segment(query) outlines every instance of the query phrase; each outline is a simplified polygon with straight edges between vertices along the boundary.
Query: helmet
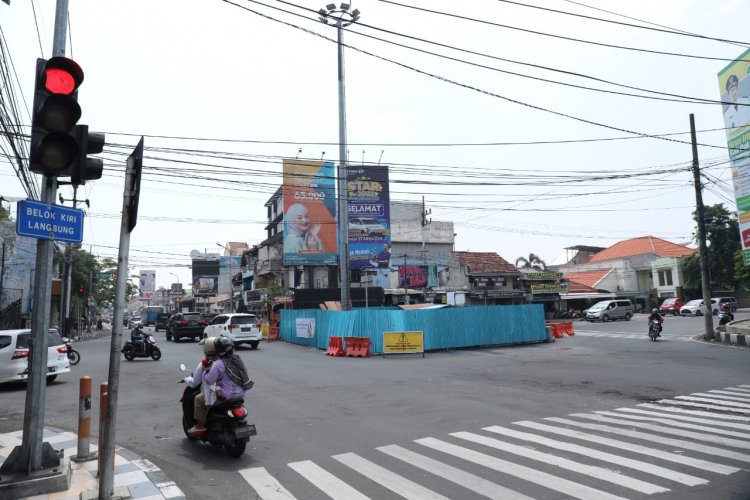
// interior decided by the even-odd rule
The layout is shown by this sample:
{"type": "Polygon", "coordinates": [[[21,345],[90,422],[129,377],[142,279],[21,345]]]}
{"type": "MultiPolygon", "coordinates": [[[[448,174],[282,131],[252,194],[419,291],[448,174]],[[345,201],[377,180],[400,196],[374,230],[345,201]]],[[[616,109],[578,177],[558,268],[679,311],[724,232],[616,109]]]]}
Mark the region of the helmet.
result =
{"type": "Polygon", "coordinates": [[[652,313],[657,313],[660,311],[656,308],[653,308],[652,311],[652,313]]]}
{"type": "Polygon", "coordinates": [[[217,355],[216,342],[217,338],[213,337],[209,337],[204,340],[203,344],[204,354],[207,355],[217,355]]]}
{"type": "Polygon", "coordinates": [[[233,341],[229,337],[221,336],[216,338],[214,343],[215,347],[216,354],[220,357],[224,357],[233,355],[234,349],[234,345],[233,341]]]}

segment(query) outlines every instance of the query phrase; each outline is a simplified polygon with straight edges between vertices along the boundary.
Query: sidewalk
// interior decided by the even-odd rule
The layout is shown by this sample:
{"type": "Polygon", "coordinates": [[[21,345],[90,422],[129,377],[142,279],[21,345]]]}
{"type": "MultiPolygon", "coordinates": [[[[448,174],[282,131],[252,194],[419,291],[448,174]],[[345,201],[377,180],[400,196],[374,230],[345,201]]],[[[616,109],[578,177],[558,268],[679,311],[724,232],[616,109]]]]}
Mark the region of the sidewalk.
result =
{"type": "MultiPolygon", "coordinates": [[[[170,481],[161,469],[149,461],[124,448],[116,446],[114,486],[121,491],[127,491],[132,499],[146,500],[185,499],[186,497],[173,481],[170,481]]],[[[83,492],[92,489],[98,489],[98,481],[96,475],[98,466],[97,459],[87,462],[77,463],[70,460],[71,472],[69,490],[49,494],[24,497],[28,500],[78,500],[83,492]]],[[[63,449],[66,458],[77,454],[77,437],[76,433],[45,426],[44,433],[44,440],[57,450],[63,449]]],[[[21,444],[22,431],[0,434],[0,463],[2,463],[16,446],[21,444]]],[[[93,443],[90,447],[93,453],[98,449],[93,443]]]]}

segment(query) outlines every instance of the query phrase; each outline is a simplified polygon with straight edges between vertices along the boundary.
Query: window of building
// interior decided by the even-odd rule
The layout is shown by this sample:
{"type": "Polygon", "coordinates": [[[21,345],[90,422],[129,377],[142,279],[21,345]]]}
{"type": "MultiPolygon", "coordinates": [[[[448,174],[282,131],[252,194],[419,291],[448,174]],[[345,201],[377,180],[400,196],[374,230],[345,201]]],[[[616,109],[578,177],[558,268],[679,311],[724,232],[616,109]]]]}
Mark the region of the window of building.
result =
{"type": "Polygon", "coordinates": [[[673,286],[672,269],[668,269],[666,270],[662,270],[658,271],[659,282],[659,286],[673,286]]]}

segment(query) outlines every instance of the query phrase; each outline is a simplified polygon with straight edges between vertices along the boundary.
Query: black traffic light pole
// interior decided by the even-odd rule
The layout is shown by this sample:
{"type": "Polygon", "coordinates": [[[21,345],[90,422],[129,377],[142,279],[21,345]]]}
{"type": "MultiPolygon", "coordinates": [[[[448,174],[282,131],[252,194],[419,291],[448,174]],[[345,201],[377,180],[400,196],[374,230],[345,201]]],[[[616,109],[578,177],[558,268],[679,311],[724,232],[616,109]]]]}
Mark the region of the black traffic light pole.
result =
{"type": "MultiPolygon", "coordinates": [[[[51,296],[51,277],[54,240],[38,239],[34,290],[31,343],[28,364],[28,375],[22,441],[21,446],[15,448],[0,468],[0,472],[6,473],[15,472],[30,475],[38,471],[60,465],[60,459],[49,443],[43,441],[44,414],[46,395],[46,376],[48,337],[50,322],[51,296]]],[[[57,0],[53,49],[53,56],[64,56],[68,6],[68,0],[57,0]]],[[[55,175],[43,175],[41,201],[54,206],[58,184],[55,175]]]]}

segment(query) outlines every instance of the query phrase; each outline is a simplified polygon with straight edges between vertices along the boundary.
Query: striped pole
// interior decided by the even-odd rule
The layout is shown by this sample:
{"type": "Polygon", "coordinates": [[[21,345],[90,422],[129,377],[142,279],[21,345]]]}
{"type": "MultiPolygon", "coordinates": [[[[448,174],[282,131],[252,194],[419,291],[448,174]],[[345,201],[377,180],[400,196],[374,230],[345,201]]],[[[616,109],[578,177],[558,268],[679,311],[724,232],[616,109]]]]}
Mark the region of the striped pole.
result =
{"type": "Polygon", "coordinates": [[[74,461],[79,462],[91,460],[97,455],[91,453],[90,448],[91,417],[90,419],[92,403],[92,378],[89,376],[80,377],[79,390],[79,407],[77,455],[70,458],[74,461]]]}

